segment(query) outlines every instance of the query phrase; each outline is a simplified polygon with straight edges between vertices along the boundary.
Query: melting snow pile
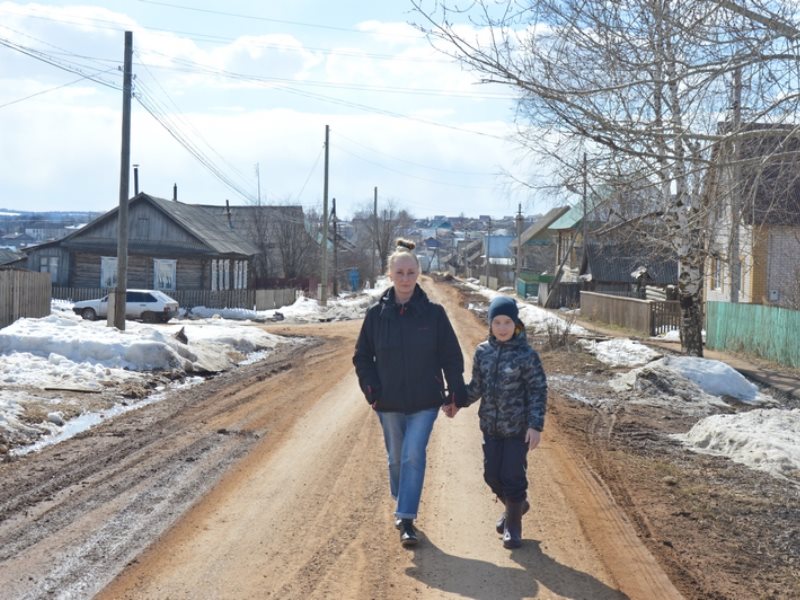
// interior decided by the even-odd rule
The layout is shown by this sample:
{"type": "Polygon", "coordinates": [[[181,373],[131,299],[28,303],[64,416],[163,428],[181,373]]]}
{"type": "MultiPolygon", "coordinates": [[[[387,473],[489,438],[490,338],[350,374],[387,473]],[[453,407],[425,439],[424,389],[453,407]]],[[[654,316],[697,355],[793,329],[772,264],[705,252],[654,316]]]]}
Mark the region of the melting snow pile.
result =
{"type": "Polygon", "coordinates": [[[736,462],[778,477],[787,478],[800,484],[800,446],[797,442],[797,436],[800,431],[800,409],[787,410],[773,409],[757,409],[737,414],[722,414],[709,416],[698,422],[686,434],[676,434],[672,437],[686,444],[695,451],[709,454],[725,456],[736,462]]]}
{"type": "Polygon", "coordinates": [[[684,357],[667,356],[621,375],[610,382],[611,387],[620,392],[639,391],[630,401],[634,403],[658,405],[669,405],[689,414],[708,414],[720,408],[730,408],[729,400],[735,400],[741,403],[758,404],[772,401],[772,398],[759,392],[757,387],[728,365],[719,361],[693,357],[684,357]]]}
{"type": "Polygon", "coordinates": [[[578,343],[588,352],[595,355],[598,360],[613,367],[632,367],[644,365],[662,356],[660,353],[644,345],[626,338],[616,338],[606,341],[598,342],[590,340],[583,340],[578,343]]]}

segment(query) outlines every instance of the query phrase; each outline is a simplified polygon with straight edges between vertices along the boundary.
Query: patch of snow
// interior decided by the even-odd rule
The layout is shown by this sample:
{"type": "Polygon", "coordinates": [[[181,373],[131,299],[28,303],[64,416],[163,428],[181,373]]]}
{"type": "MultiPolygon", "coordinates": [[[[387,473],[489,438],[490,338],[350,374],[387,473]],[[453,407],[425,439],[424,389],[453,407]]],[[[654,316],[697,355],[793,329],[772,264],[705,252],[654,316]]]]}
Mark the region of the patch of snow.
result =
{"type": "Polygon", "coordinates": [[[644,345],[626,338],[615,338],[610,340],[599,342],[592,340],[580,340],[579,345],[592,354],[600,361],[613,367],[632,367],[644,365],[662,356],[662,354],[644,345]]]}
{"type": "Polygon", "coordinates": [[[787,410],[777,409],[756,409],[736,414],[722,414],[709,416],[699,421],[686,434],[676,434],[672,436],[694,451],[713,455],[724,456],[736,462],[757,470],[766,472],[773,476],[788,479],[800,484],[800,444],[798,444],[798,432],[800,432],[800,409],[787,410]]]}

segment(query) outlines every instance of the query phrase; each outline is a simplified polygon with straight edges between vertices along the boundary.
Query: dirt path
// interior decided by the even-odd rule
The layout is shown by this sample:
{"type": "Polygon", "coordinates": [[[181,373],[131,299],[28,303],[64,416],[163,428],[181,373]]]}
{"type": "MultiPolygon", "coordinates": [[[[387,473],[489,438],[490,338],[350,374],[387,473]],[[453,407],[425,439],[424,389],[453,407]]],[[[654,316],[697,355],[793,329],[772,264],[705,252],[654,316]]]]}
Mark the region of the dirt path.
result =
{"type": "MultiPolygon", "coordinates": [[[[549,417],[542,446],[531,455],[532,511],[524,518],[524,547],[511,552],[503,549],[493,526],[499,510],[482,480],[477,406],[464,410],[453,421],[440,416],[429,446],[429,468],[418,523],[423,542],[412,552],[402,549],[393,526],[381,429],[358,391],[350,358],[360,321],[309,325],[270,325],[272,332],[313,337],[313,342],[283,346],[268,359],[171,394],[166,400],[126,414],[76,438],[0,466],[0,597],[12,599],[67,598],[139,599],[340,598],[560,598],[665,600],[680,598],[592,470],[568,447],[554,414],[549,417]]],[[[485,334],[485,326],[458,304],[459,294],[452,286],[424,283],[431,296],[446,305],[468,356],[485,334]]]]}
{"type": "MultiPolygon", "coordinates": [[[[429,470],[418,524],[424,540],[413,552],[401,549],[393,526],[380,427],[360,396],[348,357],[360,322],[336,326],[341,339],[325,354],[278,377],[260,393],[304,394],[307,401],[286,430],[260,440],[201,500],[97,597],[102,598],[404,598],[408,597],[654,599],[680,598],[601,485],[558,439],[557,423],[549,422],[543,446],[532,455],[530,475],[533,486],[534,507],[524,521],[525,546],[512,552],[503,549],[492,527],[498,511],[481,478],[481,456],[476,407],[464,410],[453,420],[439,418],[429,448],[429,470]]],[[[431,295],[447,305],[467,355],[485,333],[483,325],[457,303],[456,292],[449,287],[426,285],[431,295]]]]}

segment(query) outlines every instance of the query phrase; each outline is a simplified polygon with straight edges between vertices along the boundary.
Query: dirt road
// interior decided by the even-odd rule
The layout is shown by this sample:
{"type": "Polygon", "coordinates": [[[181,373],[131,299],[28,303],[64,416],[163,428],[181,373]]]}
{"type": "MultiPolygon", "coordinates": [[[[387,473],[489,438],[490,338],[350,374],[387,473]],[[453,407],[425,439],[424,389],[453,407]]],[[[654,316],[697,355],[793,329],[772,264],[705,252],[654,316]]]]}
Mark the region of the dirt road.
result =
{"type": "MultiPolygon", "coordinates": [[[[135,411],[119,422],[24,461],[30,477],[20,476],[21,461],[0,468],[0,476],[15,476],[16,493],[0,493],[0,586],[12,598],[81,597],[118,598],[504,598],[669,599],[681,597],[658,566],[598,478],[561,440],[557,420],[549,419],[542,445],[530,457],[533,510],[523,520],[524,547],[513,551],[504,550],[493,527],[499,510],[482,480],[480,439],[475,406],[462,411],[453,420],[440,416],[430,443],[428,473],[418,523],[423,542],[414,550],[403,550],[394,529],[380,426],[358,391],[350,359],[360,322],[270,327],[277,333],[318,336],[317,345],[291,347],[265,365],[218,378],[148,411],[135,411]]],[[[428,292],[447,307],[467,355],[485,335],[485,327],[459,303],[455,289],[426,282],[428,292]]]]}

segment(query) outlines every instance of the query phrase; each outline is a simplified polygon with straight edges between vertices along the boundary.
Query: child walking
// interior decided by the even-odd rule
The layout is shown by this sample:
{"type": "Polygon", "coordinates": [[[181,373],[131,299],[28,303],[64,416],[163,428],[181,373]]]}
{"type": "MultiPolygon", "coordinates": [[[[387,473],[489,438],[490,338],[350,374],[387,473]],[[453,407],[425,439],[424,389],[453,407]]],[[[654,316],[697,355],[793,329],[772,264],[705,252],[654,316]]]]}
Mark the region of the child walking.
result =
{"type": "Polygon", "coordinates": [[[503,545],[507,548],[518,548],[521,544],[522,517],[530,508],[527,498],[527,452],[536,448],[539,443],[545,415],[547,395],[546,378],[539,355],[527,342],[524,325],[519,319],[517,305],[514,299],[506,296],[497,296],[489,305],[488,319],[490,327],[489,338],[477,346],[473,361],[472,379],[467,388],[467,405],[481,399],[479,411],[480,427],[483,433],[484,479],[498,499],[504,504],[505,510],[496,524],[497,531],[503,535],[503,545]]]}

